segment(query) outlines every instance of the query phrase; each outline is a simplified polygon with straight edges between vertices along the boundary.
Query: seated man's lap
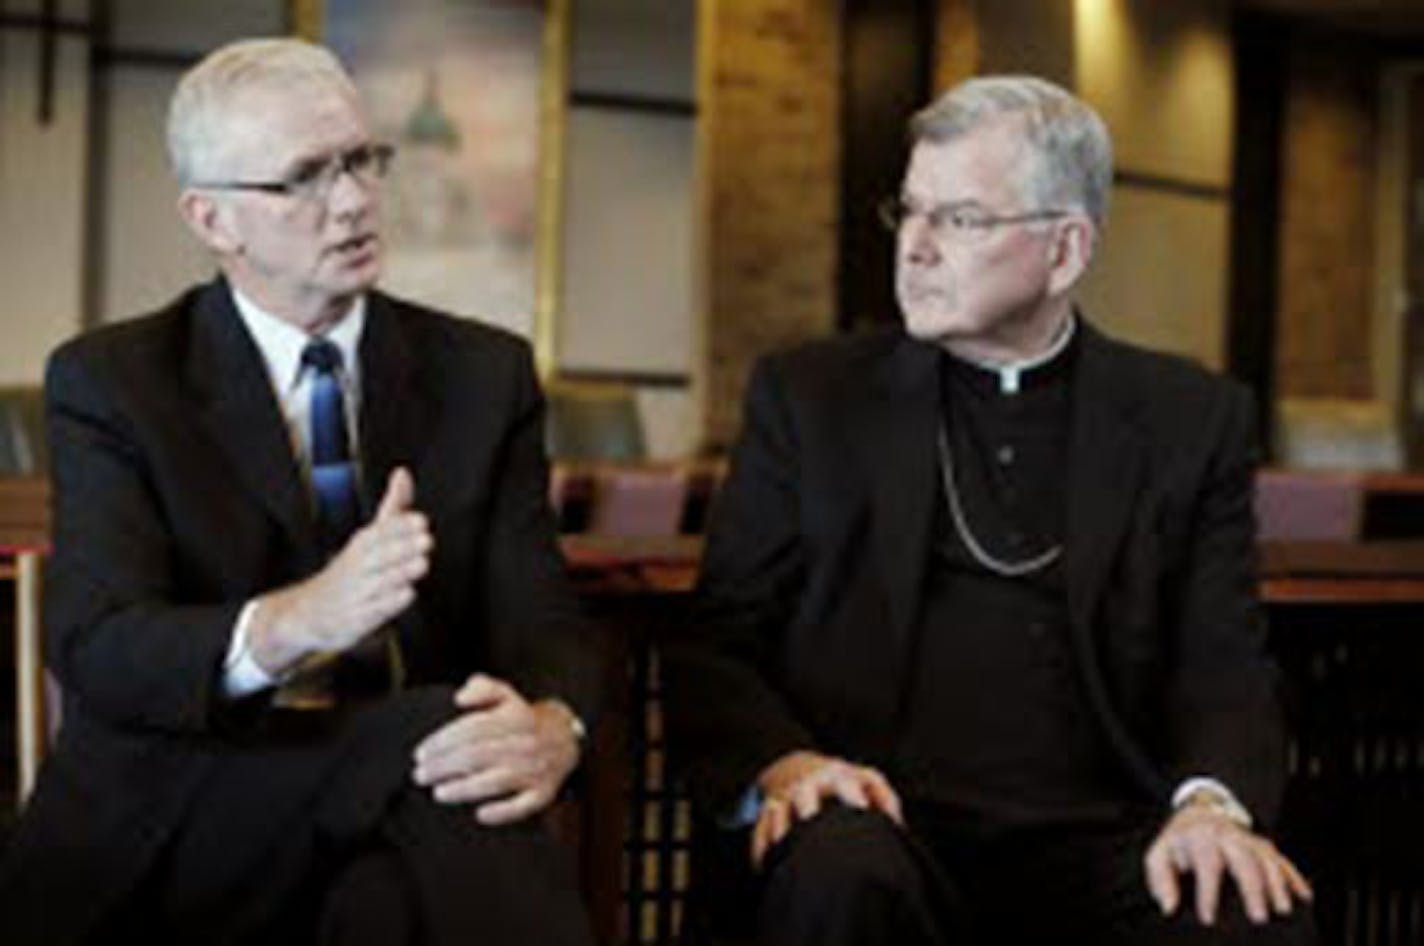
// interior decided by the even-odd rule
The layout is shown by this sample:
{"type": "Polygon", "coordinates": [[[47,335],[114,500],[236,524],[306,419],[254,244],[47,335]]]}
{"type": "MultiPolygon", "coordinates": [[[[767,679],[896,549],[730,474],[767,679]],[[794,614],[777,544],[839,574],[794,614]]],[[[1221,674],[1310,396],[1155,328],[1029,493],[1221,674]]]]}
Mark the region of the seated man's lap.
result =
{"type": "MultiPolygon", "coordinates": [[[[1088,825],[1058,826],[1006,833],[1003,838],[987,843],[976,870],[961,872],[979,909],[997,914],[983,920],[986,926],[1012,931],[1012,941],[1054,943],[1085,940],[1105,946],[1149,944],[1272,946],[1307,946],[1315,941],[1308,905],[1297,904],[1291,915],[1256,926],[1247,917],[1233,880],[1224,876],[1214,924],[1206,926],[1195,915],[1195,886],[1191,875],[1183,877],[1181,902],[1175,914],[1165,917],[1147,889],[1143,859],[1158,827],[1149,820],[1088,825]]],[[[945,839],[932,844],[944,856],[945,839]]]]}
{"type": "MultiPolygon", "coordinates": [[[[287,733],[279,719],[271,731],[223,754],[139,896],[149,924],[169,927],[179,942],[191,931],[231,930],[233,942],[314,928],[325,892],[350,864],[373,851],[388,851],[408,875],[402,884],[421,914],[437,914],[443,926],[478,903],[486,919],[505,914],[553,925],[554,930],[582,930],[583,921],[570,857],[536,818],[510,827],[480,826],[469,805],[443,806],[411,780],[412,752],[420,739],[455,714],[450,687],[426,687],[356,710],[323,733],[319,720],[297,721],[287,733]]],[[[554,943],[588,941],[573,933],[539,940],[554,943]]]]}
{"type": "Polygon", "coordinates": [[[1315,941],[1308,905],[1297,904],[1292,914],[1259,927],[1248,922],[1232,881],[1225,879],[1216,921],[1209,928],[1196,920],[1192,878],[1183,878],[1183,902],[1174,916],[1163,916],[1147,889],[1142,860],[1156,828],[1145,823],[1044,828],[987,835],[979,828],[947,829],[940,823],[899,828],[883,815],[832,805],[810,822],[798,823],[784,841],[771,850],[762,874],[763,922],[770,916],[863,909],[897,914],[924,909],[934,917],[922,923],[926,943],[988,942],[1130,944],[1307,946],[1315,941]]]}

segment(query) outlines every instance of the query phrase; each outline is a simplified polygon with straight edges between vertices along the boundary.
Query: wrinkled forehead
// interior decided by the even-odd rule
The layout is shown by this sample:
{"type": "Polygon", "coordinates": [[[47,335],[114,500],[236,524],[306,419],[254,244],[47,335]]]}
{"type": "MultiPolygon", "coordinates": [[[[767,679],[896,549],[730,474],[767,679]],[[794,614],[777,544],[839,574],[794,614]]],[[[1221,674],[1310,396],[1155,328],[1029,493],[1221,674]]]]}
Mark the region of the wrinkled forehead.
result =
{"type": "Polygon", "coordinates": [[[367,122],[359,96],[349,83],[321,75],[295,81],[252,82],[230,91],[216,107],[210,126],[218,137],[213,150],[216,159],[229,171],[235,163],[251,169],[254,164],[275,172],[300,160],[322,156],[348,147],[367,136],[367,122]]]}
{"type": "Polygon", "coordinates": [[[991,205],[1024,197],[1037,155],[1025,137],[1022,119],[1009,115],[992,118],[976,124],[959,134],[943,139],[921,138],[912,145],[903,185],[904,196],[913,200],[940,203],[978,202],[991,205]]]}

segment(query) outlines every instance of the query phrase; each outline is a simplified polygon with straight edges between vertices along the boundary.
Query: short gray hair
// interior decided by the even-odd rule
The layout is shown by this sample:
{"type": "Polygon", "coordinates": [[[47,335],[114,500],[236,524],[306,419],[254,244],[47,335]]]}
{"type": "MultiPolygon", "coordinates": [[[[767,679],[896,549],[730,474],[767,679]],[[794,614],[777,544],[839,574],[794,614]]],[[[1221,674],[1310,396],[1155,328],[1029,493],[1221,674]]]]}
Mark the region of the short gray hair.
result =
{"type": "Polygon", "coordinates": [[[1111,139],[1104,121],[1089,105],[1056,84],[1028,75],[1004,75],[974,78],[957,85],[912,117],[909,127],[911,141],[940,143],[956,139],[997,118],[1012,117],[1022,121],[1024,140],[1031,152],[1026,185],[1042,207],[1072,207],[1084,210],[1101,229],[1106,223],[1113,164],[1111,139]]]}
{"type": "MultiPolygon", "coordinates": [[[[227,124],[233,107],[243,94],[256,89],[288,88],[310,84],[333,85],[355,96],[354,84],[336,57],[327,49],[295,38],[261,38],[236,41],[213,51],[183,75],[172,96],[167,117],[166,140],[171,167],[180,186],[190,186],[212,172],[213,161],[231,135],[227,124]]],[[[291,95],[302,95],[301,89],[293,89],[291,95]]]]}

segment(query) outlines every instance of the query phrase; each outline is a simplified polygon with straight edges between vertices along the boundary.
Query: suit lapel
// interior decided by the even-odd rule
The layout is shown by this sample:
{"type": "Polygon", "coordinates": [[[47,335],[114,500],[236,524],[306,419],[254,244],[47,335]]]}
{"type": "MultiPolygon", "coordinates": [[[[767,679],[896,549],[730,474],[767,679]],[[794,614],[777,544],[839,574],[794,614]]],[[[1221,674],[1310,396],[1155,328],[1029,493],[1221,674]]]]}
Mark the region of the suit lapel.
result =
{"type": "Polygon", "coordinates": [[[1065,558],[1070,634],[1083,680],[1085,696],[1128,771],[1151,797],[1166,797],[1169,788],[1160,770],[1115,708],[1104,674],[1098,607],[1142,489],[1146,468],[1146,450],[1124,375],[1117,365],[1113,345],[1080,319],[1080,349],[1074,376],[1072,429],[1070,433],[1065,558]]]}
{"type": "Polygon", "coordinates": [[[441,471],[417,468],[417,462],[429,444],[433,412],[414,366],[414,356],[391,299],[373,292],[368,297],[366,324],[360,345],[361,379],[362,390],[359,421],[364,513],[369,516],[380,499],[392,470],[404,464],[415,475],[418,505],[428,510],[431,488],[441,471]]]}
{"type": "Polygon", "coordinates": [[[315,555],[315,539],[309,501],[291,445],[285,421],[276,400],[260,353],[242,323],[226,283],[218,279],[203,289],[195,305],[194,332],[190,343],[189,384],[198,394],[202,423],[231,460],[230,467],[254,501],[279,522],[296,547],[307,555],[315,555]]]}
{"type": "Polygon", "coordinates": [[[938,419],[938,350],[931,346],[902,337],[876,380],[880,396],[869,400],[857,429],[864,432],[859,441],[864,447],[863,463],[871,482],[873,544],[889,598],[893,652],[910,653],[910,639],[919,604],[937,490],[935,448],[938,419]]]}
{"type": "Polygon", "coordinates": [[[1069,444],[1065,550],[1065,563],[1070,618],[1077,627],[1091,627],[1094,609],[1109,575],[1109,570],[1123,537],[1139,490],[1145,457],[1143,445],[1129,403],[1124,400],[1121,376],[1114,371],[1111,345],[1080,319],[1080,347],[1073,378],[1072,421],[1069,444]]]}

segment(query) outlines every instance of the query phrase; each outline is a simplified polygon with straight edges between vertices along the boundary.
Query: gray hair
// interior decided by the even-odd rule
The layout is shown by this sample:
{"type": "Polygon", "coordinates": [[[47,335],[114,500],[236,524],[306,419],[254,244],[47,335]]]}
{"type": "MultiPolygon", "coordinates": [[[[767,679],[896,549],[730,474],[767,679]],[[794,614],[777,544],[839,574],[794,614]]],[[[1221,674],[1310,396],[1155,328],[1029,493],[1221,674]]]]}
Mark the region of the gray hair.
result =
{"type": "Polygon", "coordinates": [[[1030,156],[1026,185],[1031,195],[1043,207],[1070,207],[1084,210],[1100,228],[1105,225],[1112,177],[1112,144],[1104,121],[1089,105],[1056,84],[1025,74],[974,78],[957,85],[911,118],[909,129],[912,142],[926,141],[940,143],[956,139],[997,118],[1011,117],[1020,120],[1030,156]]]}
{"type": "Polygon", "coordinates": [[[255,91],[316,84],[336,87],[355,96],[352,80],[334,55],[325,48],[294,38],[260,38],[233,42],[213,51],[183,75],[173,94],[167,115],[166,140],[171,168],[181,187],[192,185],[213,172],[213,164],[232,134],[227,125],[235,105],[243,95],[255,91]]]}

